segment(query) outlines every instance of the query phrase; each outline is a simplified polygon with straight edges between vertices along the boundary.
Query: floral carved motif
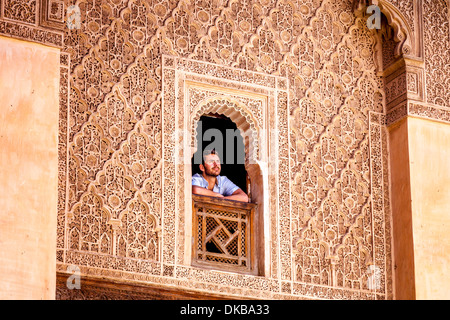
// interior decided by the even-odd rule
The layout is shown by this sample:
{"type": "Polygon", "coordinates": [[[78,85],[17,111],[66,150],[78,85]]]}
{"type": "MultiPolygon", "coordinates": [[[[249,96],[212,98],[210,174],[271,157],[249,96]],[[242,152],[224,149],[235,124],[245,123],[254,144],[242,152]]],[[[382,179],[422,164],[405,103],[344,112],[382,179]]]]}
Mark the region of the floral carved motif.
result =
{"type": "MultiPolygon", "coordinates": [[[[406,1],[380,1],[392,22],[396,38],[382,46],[363,18],[354,14],[352,1],[318,0],[292,1],[288,0],[148,1],[141,0],[69,1],[24,1],[2,0],[0,17],[0,34],[50,45],[61,48],[58,216],[57,247],[58,271],[63,273],[68,264],[79,265],[84,275],[98,276],[220,293],[234,297],[392,298],[390,233],[389,176],[387,160],[386,126],[407,114],[448,121],[449,93],[449,37],[448,3],[442,0],[406,1]],[[186,219],[181,215],[190,204],[185,202],[186,168],[177,160],[190,152],[179,147],[180,137],[174,133],[205,110],[215,110],[218,94],[211,87],[230,89],[222,105],[248,124],[256,160],[264,155],[261,134],[266,128],[277,128],[281,133],[270,138],[277,151],[276,171],[265,177],[266,188],[274,196],[266,206],[270,246],[266,251],[267,276],[253,277],[203,270],[186,264],[186,219]],[[400,54],[415,55],[418,47],[416,33],[423,18],[425,68],[407,68],[402,76],[385,81],[377,72],[381,53],[386,66],[392,67],[400,54]],[[79,29],[67,29],[65,11],[71,5],[78,5],[83,19],[79,29]],[[380,287],[368,288],[368,265],[381,269],[380,287]],[[209,82],[210,88],[183,87],[189,82],[209,82]],[[235,93],[245,91],[256,95],[251,98],[235,93]],[[395,52],[399,40],[406,51],[395,52]],[[180,107],[189,105],[192,117],[180,107]],[[204,109],[193,109],[199,103],[204,109]]],[[[190,135],[188,146],[195,147],[190,135]]]]}

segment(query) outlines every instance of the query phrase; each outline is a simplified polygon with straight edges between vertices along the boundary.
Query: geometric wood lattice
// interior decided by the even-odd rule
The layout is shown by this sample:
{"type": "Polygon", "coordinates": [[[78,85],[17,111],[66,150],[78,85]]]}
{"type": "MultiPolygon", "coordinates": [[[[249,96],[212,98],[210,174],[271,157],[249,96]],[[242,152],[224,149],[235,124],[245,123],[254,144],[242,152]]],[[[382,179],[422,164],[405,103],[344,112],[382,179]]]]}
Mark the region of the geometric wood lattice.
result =
{"type": "Polygon", "coordinates": [[[253,250],[255,238],[252,224],[256,205],[252,203],[243,203],[227,200],[223,200],[202,196],[193,195],[194,228],[193,263],[195,265],[215,268],[238,272],[252,272],[253,266],[252,261],[254,254],[253,250]]]}

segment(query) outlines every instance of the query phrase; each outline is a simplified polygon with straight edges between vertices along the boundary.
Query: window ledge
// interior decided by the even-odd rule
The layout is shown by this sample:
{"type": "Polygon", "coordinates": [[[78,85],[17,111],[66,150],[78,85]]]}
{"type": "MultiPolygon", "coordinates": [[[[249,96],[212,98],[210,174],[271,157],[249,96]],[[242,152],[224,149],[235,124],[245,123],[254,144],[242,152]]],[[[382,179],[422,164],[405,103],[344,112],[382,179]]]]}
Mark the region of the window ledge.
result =
{"type": "Polygon", "coordinates": [[[258,205],[255,203],[246,202],[216,197],[207,196],[203,195],[199,195],[193,194],[191,199],[195,202],[211,204],[219,205],[225,207],[229,207],[243,209],[255,209],[258,205]]]}

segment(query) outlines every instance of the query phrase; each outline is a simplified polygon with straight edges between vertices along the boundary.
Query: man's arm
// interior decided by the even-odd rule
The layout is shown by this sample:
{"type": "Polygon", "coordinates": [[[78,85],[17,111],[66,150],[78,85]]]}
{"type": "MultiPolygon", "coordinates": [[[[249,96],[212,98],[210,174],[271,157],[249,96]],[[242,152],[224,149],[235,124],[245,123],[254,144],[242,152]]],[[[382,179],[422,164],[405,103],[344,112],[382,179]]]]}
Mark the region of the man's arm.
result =
{"type": "Polygon", "coordinates": [[[247,195],[243,190],[239,188],[240,189],[235,190],[232,195],[228,196],[225,196],[225,199],[234,200],[245,202],[248,202],[249,199],[247,195]]]}
{"type": "Polygon", "coordinates": [[[224,196],[220,194],[203,187],[193,185],[192,188],[192,192],[193,194],[210,196],[215,197],[223,198],[224,196]]]}

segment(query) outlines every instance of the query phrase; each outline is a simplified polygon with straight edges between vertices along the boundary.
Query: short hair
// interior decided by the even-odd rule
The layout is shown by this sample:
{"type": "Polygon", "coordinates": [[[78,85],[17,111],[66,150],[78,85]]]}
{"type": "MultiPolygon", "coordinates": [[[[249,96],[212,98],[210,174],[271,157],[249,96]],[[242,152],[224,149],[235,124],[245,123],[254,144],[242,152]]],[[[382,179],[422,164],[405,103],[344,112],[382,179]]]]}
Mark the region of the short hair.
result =
{"type": "Polygon", "coordinates": [[[220,156],[218,152],[214,149],[206,149],[203,151],[202,160],[202,164],[204,164],[205,158],[207,156],[213,154],[218,156],[220,160],[220,156]]]}

